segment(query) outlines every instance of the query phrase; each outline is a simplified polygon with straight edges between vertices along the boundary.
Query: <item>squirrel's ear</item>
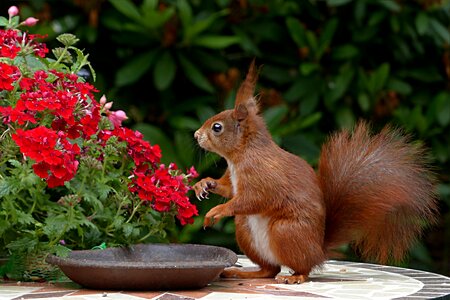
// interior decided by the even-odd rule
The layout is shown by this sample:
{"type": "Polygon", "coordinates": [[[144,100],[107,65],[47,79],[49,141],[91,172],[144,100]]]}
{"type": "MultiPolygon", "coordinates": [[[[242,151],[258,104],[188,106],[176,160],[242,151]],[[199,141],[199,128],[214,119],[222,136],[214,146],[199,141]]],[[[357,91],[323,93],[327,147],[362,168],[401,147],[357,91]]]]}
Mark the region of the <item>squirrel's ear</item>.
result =
{"type": "Polygon", "coordinates": [[[254,96],[255,87],[258,77],[258,70],[255,65],[255,60],[253,60],[249,68],[249,70],[244,81],[241,85],[238,91],[236,96],[235,107],[235,113],[237,116],[238,112],[237,111],[239,106],[242,105],[246,108],[248,115],[248,111],[254,111],[256,115],[258,111],[258,106],[254,96]]]}
{"type": "Polygon", "coordinates": [[[248,115],[248,111],[245,105],[244,104],[240,104],[236,107],[235,108],[233,114],[233,116],[236,120],[240,122],[246,119],[248,115]]]}

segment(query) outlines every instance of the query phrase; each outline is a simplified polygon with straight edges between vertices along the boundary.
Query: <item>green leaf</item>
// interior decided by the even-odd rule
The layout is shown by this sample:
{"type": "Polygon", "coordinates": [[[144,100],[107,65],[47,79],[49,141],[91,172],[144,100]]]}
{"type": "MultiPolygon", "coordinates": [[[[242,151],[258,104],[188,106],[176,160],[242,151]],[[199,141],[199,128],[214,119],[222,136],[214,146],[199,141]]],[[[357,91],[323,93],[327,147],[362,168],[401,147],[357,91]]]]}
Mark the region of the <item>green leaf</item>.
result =
{"type": "Polygon", "coordinates": [[[18,219],[17,219],[19,224],[25,224],[23,225],[33,224],[35,221],[32,215],[24,212],[20,210],[17,210],[17,215],[18,219]]]}
{"type": "Polygon", "coordinates": [[[329,88],[325,96],[325,102],[329,108],[333,107],[333,103],[343,96],[347,90],[354,76],[354,72],[351,68],[340,72],[334,79],[335,80],[330,81],[329,88]]]}
{"type": "Polygon", "coordinates": [[[289,111],[287,106],[285,105],[277,105],[279,106],[274,106],[269,108],[263,113],[267,126],[270,130],[274,128],[279,125],[279,124],[289,111]]]}
{"type": "Polygon", "coordinates": [[[435,98],[436,106],[436,116],[438,121],[441,126],[445,127],[450,124],[450,94],[446,92],[442,92],[435,98]]]}
{"type": "Polygon", "coordinates": [[[43,228],[43,230],[45,234],[50,239],[54,239],[59,237],[66,233],[69,228],[75,226],[73,218],[68,218],[68,212],[67,214],[63,214],[55,216],[48,216],[45,221],[45,225],[43,228]]]}
{"type": "Polygon", "coordinates": [[[336,121],[338,125],[342,128],[346,128],[349,129],[353,127],[356,121],[355,116],[350,108],[346,107],[342,107],[344,108],[338,109],[336,116],[336,121]]]}
{"type": "Polygon", "coordinates": [[[232,45],[240,42],[240,38],[237,36],[231,36],[211,35],[202,35],[204,36],[199,36],[194,39],[193,38],[192,44],[197,46],[204,47],[212,49],[222,49],[228,47],[232,45]]]}
{"type": "Polygon", "coordinates": [[[187,116],[172,116],[169,120],[170,123],[172,127],[180,129],[191,130],[193,131],[198,129],[201,125],[198,120],[195,119],[187,116]]]}
{"type": "Polygon", "coordinates": [[[112,187],[107,184],[104,184],[99,182],[99,183],[96,184],[96,190],[99,196],[100,201],[101,200],[106,200],[109,194],[113,189],[112,187]]]}
{"type": "Polygon", "coordinates": [[[110,3],[120,12],[131,19],[135,20],[139,20],[141,19],[141,15],[138,9],[133,3],[132,1],[128,0],[109,0],[110,3]]]}
{"type": "Polygon", "coordinates": [[[311,114],[316,110],[319,103],[319,93],[317,90],[315,93],[311,93],[305,96],[300,102],[300,107],[299,105],[300,111],[300,115],[302,116],[306,116],[311,114]]]}
{"type": "Polygon", "coordinates": [[[433,18],[434,19],[430,19],[430,27],[440,39],[442,39],[443,42],[447,44],[450,44],[450,32],[448,27],[446,27],[439,22],[438,20],[433,18]]]}
{"type": "MultiPolygon", "coordinates": [[[[9,229],[11,225],[8,221],[1,219],[0,220],[0,236],[4,237],[3,236],[4,232],[5,232],[9,229]]],[[[1,275],[1,271],[0,273],[1,275]]]]}
{"type": "Polygon", "coordinates": [[[327,4],[330,6],[339,6],[344,5],[354,0],[327,0],[327,4]]]}
{"type": "Polygon", "coordinates": [[[295,77],[295,75],[291,73],[286,71],[286,67],[279,65],[279,66],[271,64],[265,64],[263,68],[261,70],[260,77],[262,78],[266,78],[280,85],[285,84],[291,83],[292,81],[295,77]]]}
{"type": "Polygon", "coordinates": [[[178,15],[183,25],[183,27],[187,28],[191,23],[192,21],[192,10],[190,4],[185,0],[178,0],[176,3],[179,13],[178,15]]]}
{"type": "Polygon", "coordinates": [[[359,49],[353,45],[351,44],[346,44],[333,48],[332,51],[332,55],[333,59],[338,60],[345,60],[350,59],[359,55],[359,49]]]}
{"type": "Polygon", "coordinates": [[[124,235],[126,238],[131,237],[129,236],[133,233],[134,227],[133,225],[129,223],[126,223],[122,225],[122,230],[124,234],[124,235]]]}
{"type": "Polygon", "coordinates": [[[429,19],[426,13],[424,12],[419,12],[416,17],[415,19],[415,23],[416,29],[419,34],[419,35],[423,35],[428,31],[429,25],[429,19]]]}
{"type": "Polygon", "coordinates": [[[412,88],[410,84],[406,82],[396,78],[389,78],[387,85],[388,89],[390,89],[399,93],[400,94],[404,95],[408,95],[412,92],[412,88]]]}
{"type": "Polygon", "coordinates": [[[290,121],[290,122],[285,125],[281,126],[274,131],[274,134],[282,136],[286,136],[289,135],[294,134],[300,130],[307,128],[317,123],[322,117],[322,113],[321,112],[317,112],[307,116],[302,116],[290,121]]]}
{"type": "Polygon", "coordinates": [[[16,251],[18,252],[22,252],[26,249],[33,250],[37,246],[39,242],[38,238],[34,236],[27,235],[22,237],[15,240],[7,245],[6,244],[6,248],[7,248],[14,252],[16,251]]]}
{"type": "Polygon", "coordinates": [[[12,159],[8,160],[9,163],[16,168],[22,168],[25,166],[23,165],[22,164],[22,163],[14,159],[12,159]]]}
{"type": "Polygon", "coordinates": [[[317,53],[318,44],[318,40],[316,34],[311,31],[307,30],[309,31],[306,31],[306,38],[308,42],[309,46],[313,52],[317,53]]]}
{"type": "Polygon", "coordinates": [[[368,112],[370,108],[370,99],[367,94],[363,93],[359,94],[357,99],[360,107],[363,112],[368,112]]]}
{"type": "Polygon", "coordinates": [[[65,258],[66,257],[70,254],[71,251],[72,250],[62,245],[59,244],[54,247],[54,254],[59,257],[65,258]]]}
{"type": "Polygon", "coordinates": [[[59,35],[56,39],[60,42],[65,46],[72,46],[78,42],[80,40],[74,35],[69,33],[66,33],[59,35]]]}
{"type": "Polygon", "coordinates": [[[194,64],[182,55],[179,55],[178,57],[182,68],[186,77],[195,85],[200,88],[208,92],[212,93],[214,92],[214,88],[208,80],[194,64]]]}
{"type": "Polygon", "coordinates": [[[377,26],[388,16],[388,13],[386,11],[382,10],[378,10],[371,14],[369,19],[367,23],[369,25],[367,26],[373,27],[373,29],[377,31],[378,30],[377,26]]]}
{"type": "Polygon", "coordinates": [[[262,55],[261,52],[253,38],[246,32],[237,26],[233,26],[233,33],[240,38],[240,46],[247,52],[251,55],[258,57],[262,55]]]}
{"type": "MultiPolygon", "coordinates": [[[[152,29],[158,29],[163,26],[167,22],[168,22],[175,13],[176,12],[174,7],[169,7],[166,9],[161,11],[157,10],[145,10],[143,13],[143,17],[138,21],[142,24],[147,28],[152,29]]],[[[129,28],[130,31],[142,31],[146,33],[147,29],[142,30],[141,26],[138,26],[136,24],[132,24],[133,27],[136,26],[135,28],[129,28]]]]}
{"type": "Polygon", "coordinates": [[[287,102],[295,102],[301,100],[303,101],[302,97],[305,97],[313,95],[317,95],[322,87],[323,80],[320,78],[314,76],[310,76],[306,77],[302,76],[297,78],[290,88],[289,87],[283,95],[287,102]]]}
{"type": "Polygon", "coordinates": [[[143,11],[152,10],[150,11],[155,11],[157,9],[159,0],[144,0],[141,6],[141,10],[143,11]]]}
{"type": "Polygon", "coordinates": [[[291,17],[286,20],[286,24],[289,32],[292,38],[299,48],[306,47],[307,45],[306,31],[301,23],[296,19],[291,17]]]}
{"type": "Polygon", "coordinates": [[[195,153],[194,140],[192,131],[177,131],[175,134],[175,143],[177,155],[183,164],[178,166],[180,168],[187,168],[194,165],[194,157],[195,153]]]}
{"type": "Polygon", "coordinates": [[[301,64],[300,65],[300,70],[301,74],[307,76],[313,72],[320,69],[320,68],[319,64],[315,63],[312,63],[306,62],[301,64]]]}
{"type": "Polygon", "coordinates": [[[421,106],[417,106],[411,111],[411,115],[409,116],[412,128],[416,128],[420,133],[424,133],[426,130],[428,126],[427,121],[424,115],[423,116],[422,108],[421,106]]]}
{"type": "Polygon", "coordinates": [[[155,65],[153,76],[154,76],[154,83],[157,89],[163,90],[169,87],[175,77],[176,71],[176,65],[174,60],[171,54],[167,50],[158,59],[155,65]]]}
{"type": "Polygon", "coordinates": [[[2,178],[0,180],[0,198],[4,197],[10,194],[13,190],[13,188],[6,179],[2,178]]]}
{"type": "Polygon", "coordinates": [[[9,22],[8,23],[8,19],[2,16],[0,16],[0,26],[7,26],[9,22]]]}
{"type": "Polygon", "coordinates": [[[217,19],[228,14],[229,14],[229,10],[225,9],[211,14],[207,17],[203,19],[196,20],[195,22],[190,21],[189,23],[185,24],[183,23],[184,27],[184,31],[183,42],[189,44],[192,40],[194,38],[211,27],[217,19]]]}
{"type": "Polygon", "coordinates": [[[382,6],[386,8],[391,11],[395,12],[399,12],[401,10],[401,6],[396,2],[392,0],[379,0],[375,3],[377,3],[382,6]]]}
{"type": "Polygon", "coordinates": [[[197,116],[201,123],[203,123],[208,119],[216,114],[216,112],[209,106],[200,106],[196,108],[197,116]]]}
{"type": "Polygon", "coordinates": [[[319,45],[316,54],[316,59],[320,59],[330,45],[337,28],[338,24],[338,20],[337,18],[333,18],[326,23],[320,36],[318,43],[319,45]]]}
{"type": "Polygon", "coordinates": [[[132,59],[125,65],[118,70],[117,71],[115,81],[116,85],[121,86],[131,84],[135,82],[141,78],[151,67],[154,63],[155,57],[158,52],[157,50],[153,50],[136,56],[132,59]]]}
{"type": "Polygon", "coordinates": [[[300,156],[310,162],[316,161],[319,156],[320,152],[320,148],[314,143],[310,137],[303,134],[297,134],[290,136],[284,137],[282,141],[282,145],[289,151],[295,154],[300,156]]]}
{"type": "Polygon", "coordinates": [[[366,16],[367,10],[367,3],[362,1],[357,1],[355,4],[354,14],[358,25],[361,25],[363,21],[366,16]]]}
{"type": "Polygon", "coordinates": [[[373,94],[383,89],[388,79],[390,71],[390,67],[389,63],[383,63],[381,66],[370,75],[368,85],[369,91],[373,94]]]}

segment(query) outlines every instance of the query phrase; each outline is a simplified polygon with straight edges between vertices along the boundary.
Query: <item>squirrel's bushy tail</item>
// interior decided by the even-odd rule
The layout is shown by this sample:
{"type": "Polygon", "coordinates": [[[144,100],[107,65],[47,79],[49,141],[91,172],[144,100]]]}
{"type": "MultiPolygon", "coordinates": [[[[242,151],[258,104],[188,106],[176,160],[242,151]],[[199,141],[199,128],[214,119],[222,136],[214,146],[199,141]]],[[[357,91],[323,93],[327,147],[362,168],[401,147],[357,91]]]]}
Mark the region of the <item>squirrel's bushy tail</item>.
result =
{"type": "Polygon", "coordinates": [[[426,157],[422,148],[409,142],[409,138],[397,130],[386,127],[379,134],[371,135],[369,126],[361,121],[352,132],[344,131],[334,134],[323,146],[319,163],[319,178],[327,209],[325,240],[325,247],[329,251],[345,243],[351,243],[363,259],[376,261],[382,263],[401,260],[408,249],[420,234],[426,225],[435,222],[437,208],[433,175],[428,166],[426,157]]]}

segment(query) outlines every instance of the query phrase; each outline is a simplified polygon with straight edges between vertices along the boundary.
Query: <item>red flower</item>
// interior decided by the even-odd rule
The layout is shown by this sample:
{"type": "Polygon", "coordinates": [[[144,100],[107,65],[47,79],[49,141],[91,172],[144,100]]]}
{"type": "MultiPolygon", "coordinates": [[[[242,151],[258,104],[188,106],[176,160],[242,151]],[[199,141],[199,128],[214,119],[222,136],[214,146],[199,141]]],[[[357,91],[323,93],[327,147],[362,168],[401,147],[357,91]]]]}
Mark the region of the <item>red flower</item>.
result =
{"type": "Polygon", "coordinates": [[[18,70],[17,67],[4,63],[0,62],[0,91],[3,90],[12,91],[14,88],[13,84],[14,80],[14,76],[17,75],[18,70]]]}
{"type": "Polygon", "coordinates": [[[20,50],[20,47],[18,47],[18,40],[17,31],[13,30],[0,30],[0,56],[7,57],[13,59],[15,58],[17,54],[20,50]]]}
{"type": "MultiPolygon", "coordinates": [[[[0,93],[15,91],[13,96],[2,99],[8,99],[0,107],[0,121],[17,131],[11,136],[25,158],[31,162],[35,174],[46,181],[49,188],[61,186],[76,175],[80,156],[94,154],[94,158],[104,162],[108,162],[105,154],[95,148],[105,146],[110,138],[114,137],[122,145],[126,145],[125,151],[118,157],[125,159],[120,168],[125,170],[125,176],[131,179],[128,188],[131,193],[156,211],[165,212],[174,211],[178,212],[177,217],[183,225],[193,221],[192,217],[198,214],[197,210],[186,195],[190,188],[186,183],[198,175],[193,167],[187,171],[187,175],[182,175],[176,164],[170,164],[168,168],[160,162],[162,156],[160,146],[148,143],[140,132],[123,127],[121,122],[127,118],[123,111],[110,111],[112,102],[106,103],[106,97],[99,103],[94,100],[93,93],[97,91],[91,84],[84,82],[75,74],[46,69],[38,70],[33,73],[33,66],[21,75],[19,68],[9,62],[18,55],[45,57],[48,50],[45,44],[35,41],[42,36],[23,33],[17,30],[0,30],[0,57],[7,57],[0,64],[0,93]],[[78,144],[83,145],[81,150],[78,144]]],[[[14,59],[14,63],[21,63],[21,59],[14,59]]]]}
{"type": "Polygon", "coordinates": [[[24,155],[34,160],[33,168],[36,174],[40,177],[47,180],[47,183],[50,188],[62,185],[67,181],[71,179],[75,176],[78,165],[76,157],[80,152],[80,148],[75,144],[71,144],[66,138],[66,134],[62,132],[57,132],[42,126],[29,130],[18,129],[12,137],[24,155]]]}
{"type": "Polygon", "coordinates": [[[27,77],[24,78],[23,77],[19,83],[20,88],[23,90],[27,91],[31,90],[31,89],[34,85],[35,81],[29,78],[25,78],[27,77]]]}

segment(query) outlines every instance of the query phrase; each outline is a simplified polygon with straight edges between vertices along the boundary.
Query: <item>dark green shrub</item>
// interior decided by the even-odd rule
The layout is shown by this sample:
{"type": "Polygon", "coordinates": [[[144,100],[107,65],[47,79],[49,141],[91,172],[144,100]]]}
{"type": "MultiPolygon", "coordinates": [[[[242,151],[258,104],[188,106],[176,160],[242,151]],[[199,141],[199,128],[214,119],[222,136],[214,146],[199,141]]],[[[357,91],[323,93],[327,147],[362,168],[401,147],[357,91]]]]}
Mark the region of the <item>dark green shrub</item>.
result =
{"type": "MultiPolygon", "coordinates": [[[[282,146],[315,164],[323,141],[329,132],[341,127],[349,127],[360,118],[371,120],[376,128],[390,122],[411,133],[414,138],[430,147],[440,184],[439,188],[442,211],[441,223],[424,238],[425,243],[414,249],[411,260],[414,266],[448,273],[450,246],[450,176],[449,172],[450,118],[450,2],[443,0],[363,0],[335,0],[313,1],[302,0],[236,1],[227,0],[203,1],[110,0],[106,2],[97,1],[74,8],[72,1],[64,1],[50,7],[42,0],[29,9],[51,12],[55,19],[49,19],[45,29],[54,28],[56,23],[77,34],[92,54],[90,58],[98,72],[98,87],[132,116],[135,128],[141,131],[153,142],[161,145],[168,161],[176,161],[182,168],[196,164],[202,176],[219,176],[226,165],[215,156],[202,153],[194,144],[192,133],[206,118],[231,105],[237,84],[253,58],[263,66],[258,90],[266,119],[276,141],[282,146]],[[94,26],[86,25],[89,19],[94,26]]],[[[193,226],[173,235],[181,241],[213,243],[234,247],[233,225],[230,220],[220,223],[212,230],[203,232],[200,217],[193,226]]],[[[217,198],[200,204],[203,214],[221,199],[217,198]]]]}

